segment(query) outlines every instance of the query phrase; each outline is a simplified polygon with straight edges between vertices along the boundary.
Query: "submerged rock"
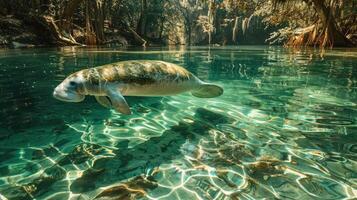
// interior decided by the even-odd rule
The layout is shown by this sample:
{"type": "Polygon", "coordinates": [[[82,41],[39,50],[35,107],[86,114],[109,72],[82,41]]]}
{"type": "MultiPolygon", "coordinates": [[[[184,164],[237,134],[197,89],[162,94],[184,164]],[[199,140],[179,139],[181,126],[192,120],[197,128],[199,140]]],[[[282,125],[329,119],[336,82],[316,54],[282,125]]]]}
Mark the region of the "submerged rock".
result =
{"type": "Polygon", "coordinates": [[[195,117],[203,120],[214,125],[220,124],[227,123],[232,120],[229,119],[229,118],[223,115],[203,108],[199,108],[196,110],[195,117]]]}
{"type": "Polygon", "coordinates": [[[71,192],[76,193],[81,193],[89,191],[95,189],[95,182],[98,177],[99,176],[103,174],[105,170],[103,169],[89,169],[85,171],[84,171],[83,175],[72,183],[70,187],[71,192]]]}
{"type": "Polygon", "coordinates": [[[29,183],[13,186],[10,187],[0,191],[0,193],[4,195],[5,197],[9,199],[20,200],[34,199],[35,197],[40,195],[48,191],[49,189],[55,182],[65,178],[66,174],[65,170],[59,166],[57,165],[52,166],[52,167],[45,169],[44,173],[40,176],[38,178],[34,179],[29,183]]]}
{"type": "Polygon", "coordinates": [[[55,165],[51,167],[46,169],[44,172],[45,172],[46,176],[52,177],[53,179],[57,181],[60,180],[64,179],[66,177],[66,173],[65,168],[64,170],[61,166],[57,165],[55,165]]]}
{"type": "Polygon", "coordinates": [[[23,188],[29,195],[33,196],[37,196],[49,190],[47,189],[56,181],[54,177],[48,176],[42,176],[36,179],[32,182],[23,186],[23,188]]]}
{"type": "Polygon", "coordinates": [[[52,146],[47,147],[42,149],[37,149],[32,152],[32,160],[42,159],[46,157],[52,157],[58,154],[59,153],[57,149],[52,146]]]}
{"type": "Polygon", "coordinates": [[[150,189],[151,190],[159,186],[158,185],[152,178],[142,176],[138,176],[133,179],[118,185],[111,187],[107,188],[94,198],[94,199],[101,200],[111,200],[132,199],[136,199],[144,197],[146,195],[146,191],[150,189]]]}
{"type": "Polygon", "coordinates": [[[6,188],[0,191],[1,194],[8,199],[13,200],[32,200],[33,198],[28,194],[24,188],[25,187],[19,186],[16,186],[12,187],[6,188]]]}
{"type": "Polygon", "coordinates": [[[58,162],[59,165],[63,166],[71,163],[76,164],[80,164],[87,161],[93,157],[95,155],[101,154],[104,150],[105,149],[100,146],[95,144],[88,144],[85,143],[78,145],[67,155],[58,162]]]}
{"type": "Polygon", "coordinates": [[[261,159],[255,162],[248,165],[246,166],[248,167],[250,176],[254,177],[255,178],[262,178],[265,180],[267,180],[269,176],[279,174],[283,174],[285,169],[286,169],[286,166],[282,165],[281,161],[280,161],[276,159],[265,158],[261,158],[261,159]]]}

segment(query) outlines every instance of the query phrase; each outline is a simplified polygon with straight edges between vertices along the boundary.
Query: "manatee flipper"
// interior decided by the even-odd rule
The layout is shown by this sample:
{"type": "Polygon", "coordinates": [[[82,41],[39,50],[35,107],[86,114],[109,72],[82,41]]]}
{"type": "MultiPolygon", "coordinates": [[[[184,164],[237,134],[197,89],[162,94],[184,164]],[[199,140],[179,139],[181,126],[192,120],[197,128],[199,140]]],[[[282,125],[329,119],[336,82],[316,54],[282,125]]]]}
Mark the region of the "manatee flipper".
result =
{"type": "Polygon", "coordinates": [[[113,106],[111,101],[109,97],[105,96],[95,96],[96,99],[99,104],[107,108],[112,108],[113,106]]]}
{"type": "Polygon", "coordinates": [[[217,97],[223,94],[223,88],[217,85],[208,83],[204,83],[201,85],[196,89],[192,91],[191,92],[192,95],[196,97],[203,98],[210,98],[217,97]]]}
{"type": "Polygon", "coordinates": [[[128,115],[131,114],[131,111],[129,106],[124,98],[120,92],[115,90],[108,90],[107,92],[107,96],[108,96],[111,102],[112,107],[117,111],[124,114],[128,115]]]}

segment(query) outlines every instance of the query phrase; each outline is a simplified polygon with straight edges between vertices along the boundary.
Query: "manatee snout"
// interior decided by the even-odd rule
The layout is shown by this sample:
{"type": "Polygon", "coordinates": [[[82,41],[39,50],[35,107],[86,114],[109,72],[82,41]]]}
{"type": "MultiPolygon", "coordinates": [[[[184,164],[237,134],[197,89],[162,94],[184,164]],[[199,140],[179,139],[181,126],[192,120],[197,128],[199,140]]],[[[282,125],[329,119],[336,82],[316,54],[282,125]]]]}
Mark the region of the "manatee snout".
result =
{"type": "Polygon", "coordinates": [[[62,84],[60,84],[54,89],[53,93],[53,97],[59,100],[69,102],[80,102],[84,100],[85,96],[83,95],[78,94],[76,91],[66,88],[64,88],[62,84]]]}

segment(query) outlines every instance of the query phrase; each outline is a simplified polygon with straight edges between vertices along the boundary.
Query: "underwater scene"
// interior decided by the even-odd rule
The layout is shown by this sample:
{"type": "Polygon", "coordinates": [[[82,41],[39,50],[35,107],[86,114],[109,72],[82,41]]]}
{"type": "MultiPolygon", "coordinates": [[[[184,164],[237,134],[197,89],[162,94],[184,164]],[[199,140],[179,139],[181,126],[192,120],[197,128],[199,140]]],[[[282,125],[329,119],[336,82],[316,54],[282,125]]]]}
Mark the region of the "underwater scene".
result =
{"type": "Polygon", "coordinates": [[[234,199],[357,199],[357,49],[338,49],[321,51],[316,49],[294,50],[272,46],[247,46],[231,47],[217,47],[131,48],[123,50],[115,48],[87,48],[75,47],[19,49],[0,49],[0,199],[19,200],[35,199],[42,200],[132,199],[223,200],[234,199]],[[225,92],[219,97],[206,99],[194,97],[190,93],[161,97],[125,97],[132,111],[132,115],[125,115],[99,105],[90,95],[81,103],[69,103],[56,100],[52,95],[54,88],[72,73],[84,69],[120,61],[143,60],[162,60],[180,65],[201,79],[222,86],[225,92]]]}

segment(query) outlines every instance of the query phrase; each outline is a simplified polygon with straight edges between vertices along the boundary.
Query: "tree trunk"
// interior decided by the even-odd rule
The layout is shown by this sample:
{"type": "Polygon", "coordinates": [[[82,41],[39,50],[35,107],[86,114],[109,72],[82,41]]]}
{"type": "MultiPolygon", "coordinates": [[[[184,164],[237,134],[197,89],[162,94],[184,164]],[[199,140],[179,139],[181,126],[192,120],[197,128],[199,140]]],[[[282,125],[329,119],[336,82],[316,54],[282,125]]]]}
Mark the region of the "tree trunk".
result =
{"type": "Polygon", "coordinates": [[[103,6],[101,2],[97,0],[96,0],[93,2],[95,23],[94,26],[95,30],[94,31],[96,35],[96,38],[97,44],[102,44],[104,41],[104,21],[103,6]]]}
{"type": "Polygon", "coordinates": [[[96,45],[96,37],[94,33],[92,31],[91,20],[90,22],[91,15],[89,7],[90,5],[90,1],[92,0],[86,0],[85,5],[85,9],[86,23],[86,30],[85,34],[86,42],[87,45],[96,45]]]}
{"type": "Polygon", "coordinates": [[[329,44],[331,47],[332,45],[339,46],[348,46],[352,45],[351,41],[348,40],[342,33],[338,28],[333,16],[332,11],[330,7],[325,5],[324,1],[320,0],[312,0],[313,3],[321,20],[322,20],[323,30],[324,38],[320,45],[325,46],[329,44]]]}
{"type": "Polygon", "coordinates": [[[164,21],[165,19],[162,15],[161,19],[159,31],[159,40],[162,41],[162,37],[164,30],[164,21]]]}
{"type": "MultiPolygon", "coordinates": [[[[214,0],[209,0],[209,4],[208,17],[208,23],[213,26],[214,26],[214,21],[215,9],[215,5],[214,0]]],[[[208,40],[210,46],[212,39],[212,34],[213,30],[209,30],[208,33],[208,40]]]]}
{"type": "Polygon", "coordinates": [[[66,5],[63,11],[61,21],[61,28],[67,32],[70,32],[71,24],[72,24],[73,16],[75,9],[79,7],[80,3],[84,0],[70,0],[66,5]]]}
{"type": "Polygon", "coordinates": [[[237,38],[238,30],[238,25],[239,17],[236,17],[235,19],[233,28],[232,33],[232,41],[235,42],[236,42],[237,38]]]}
{"type": "Polygon", "coordinates": [[[137,27],[137,31],[136,32],[140,35],[145,36],[146,34],[147,18],[147,0],[142,0],[142,3],[140,16],[137,27]]]}
{"type": "Polygon", "coordinates": [[[186,22],[187,24],[186,25],[186,29],[185,27],[187,38],[187,42],[188,46],[190,46],[192,42],[191,39],[192,41],[192,36],[191,38],[192,32],[191,23],[190,22],[186,22]]]}

